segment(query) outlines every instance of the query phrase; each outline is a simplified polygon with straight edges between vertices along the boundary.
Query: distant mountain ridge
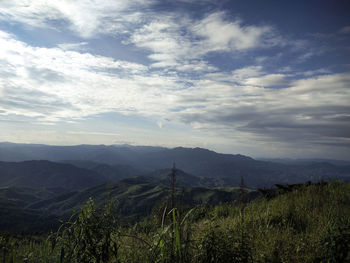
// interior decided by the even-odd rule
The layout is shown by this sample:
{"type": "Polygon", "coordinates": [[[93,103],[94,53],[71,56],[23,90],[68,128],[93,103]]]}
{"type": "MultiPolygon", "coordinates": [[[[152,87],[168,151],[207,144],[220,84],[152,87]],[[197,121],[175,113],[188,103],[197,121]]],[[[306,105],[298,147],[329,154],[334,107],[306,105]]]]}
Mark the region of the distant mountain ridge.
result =
{"type": "Polygon", "coordinates": [[[67,190],[77,189],[81,189],[104,183],[108,180],[95,171],[76,167],[70,164],[59,163],[43,160],[38,161],[10,162],[0,162],[0,187],[19,187],[42,188],[51,188],[60,187],[67,190]]]}
{"type": "Polygon", "coordinates": [[[254,188],[270,187],[276,184],[286,184],[303,183],[307,181],[334,180],[350,181],[350,166],[345,164],[341,165],[325,162],[304,162],[288,163],[256,160],[243,155],[223,154],[201,148],[189,148],[179,147],[171,149],[161,147],[118,145],[107,146],[99,145],[57,146],[24,144],[0,143],[0,209],[5,216],[0,217],[0,230],[38,230],[55,228],[59,218],[69,216],[91,197],[99,204],[103,204],[111,197],[116,198],[118,205],[118,214],[128,221],[141,218],[149,213],[160,202],[166,202],[169,197],[169,177],[173,163],[176,163],[176,194],[177,202],[190,205],[201,204],[216,204],[237,199],[241,178],[249,189],[250,198],[256,198],[258,195],[254,188]]]}
{"type": "Polygon", "coordinates": [[[307,181],[330,180],[336,179],[343,180],[350,180],[350,166],[338,166],[327,163],[313,162],[293,164],[279,163],[268,161],[259,161],[249,157],[237,154],[222,154],[202,148],[189,148],[179,147],[171,149],[160,147],[143,146],[115,145],[108,146],[102,145],[53,146],[43,145],[0,143],[0,160],[18,160],[28,159],[32,160],[45,159],[55,162],[67,162],[88,170],[95,172],[112,181],[132,176],[146,174],[157,170],[170,168],[175,163],[178,168],[191,175],[216,179],[229,178],[232,185],[239,185],[240,179],[244,178],[246,184],[250,187],[268,187],[278,183],[284,184],[289,183],[299,183],[307,181]]]}
{"type": "Polygon", "coordinates": [[[310,159],[300,159],[280,158],[257,158],[257,160],[265,161],[270,162],[286,164],[303,165],[317,163],[327,163],[339,166],[348,166],[350,165],[350,161],[343,160],[323,159],[318,158],[310,159]]]}
{"type": "Polygon", "coordinates": [[[165,149],[161,147],[141,146],[117,145],[87,145],[63,146],[55,146],[40,144],[19,144],[6,142],[2,142],[0,145],[0,161],[11,161],[15,162],[31,160],[49,160],[55,162],[61,162],[65,160],[90,161],[115,165],[116,164],[126,164],[133,161],[135,159],[140,155],[146,154],[165,149]]]}

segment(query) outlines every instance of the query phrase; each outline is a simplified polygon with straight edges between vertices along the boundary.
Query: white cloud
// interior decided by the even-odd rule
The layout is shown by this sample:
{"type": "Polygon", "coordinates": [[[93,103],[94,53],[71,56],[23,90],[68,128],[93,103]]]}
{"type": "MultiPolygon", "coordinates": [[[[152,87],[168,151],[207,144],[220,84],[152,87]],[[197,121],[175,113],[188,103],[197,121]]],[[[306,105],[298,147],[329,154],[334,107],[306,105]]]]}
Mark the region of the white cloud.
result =
{"type": "MultiPolygon", "coordinates": [[[[264,89],[242,86],[233,86],[213,81],[201,81],[196,84],[196,88],[192,89],[190,94],[183,94],[183,99],[190,95],[192,107],[182,112],[181,118],[186,122],[193,123],[196,128],[203,128],[221,130],[228,136],[238,130],[262,135],[278,140],[285,141],[292,137],[297,141],[319,139],[326,136],[328,140],[340,141],[342,136],[348,137],[346,129],[350,128],[349,123],[350,108],[347,103],[350,99],[350,92],[348,88],[350,84],[350,74],[332,74],[314,78],[298,80],[290,83],[291,87],[283,89],[264,89]],[[195,103],[203,107],[193,107],[195,103]]],[[[185,99],[182,103],[186,103],[185,99]]]]}
{"type": "MultiPolygon", "coordinates": [[[[246,67],[240,68],[232,71],[228,73],[229,72],[219,72],[209,73],[205,75],[205,77],[211,80],[215,81],[219,81],[231,83],[235,83],[241,85],[253,85],[251,84],[246,84],[247,80],[256,78],[257,80],[260,76],[262,78],[268,75],[263,71],[263,67],[261,66],[248,66],[246,67]]],[[[257,86],[261,86],[259,85],[254,85],[257,86]]]]}
{"type": "MultiPolygon", "coordinates": [[[[100,34],[123,35],[122,39],[124,44],[132,44],[141,49],[152,52],[148,57],[154,62],[150,65],[156,69],[171,69],[186,73],[197,72],[208,72],[216,70],[217,66],[210,63],[204,59],[207,54],[213,52],[225,52],[242,51],[264,47],[269,47],[282,44],[281,39],[270,26],[245,25],[242,21],[237,20],[229,21],[224,12],[215,12],[206,16],[202,19],[194,19],[184,14],[180,14],[175,12],[157,13],[148,9],[156,0],[138,0],[134,1],[118,0],[113,1],[91,0],[70,1],[66,0],[58,1],[48,0],[26,1],[14,0],[0,3],[0,19],[35,27],[49,27],[56,30],[65,30],[67,27],[84,38],[96,38],[100,34]]],[[[79,43],[63,43],[58,46],[62,49],[76,51],[83,49],[86,42],[79,43]]]]}
{"type": "MultiPolygon", "coordinates": [[[[138,11],[152,2],[144,1],[44,1],[33,1],[9,1],[0,3],[0,19],[24,23],[36,27],[54,27],[58,20],[83,37],[90,38],[99,33],[108,34],[126,34],[124,42],[147,52],[151,62],[149,66],[81,52],[87,42],[58,44],[55,48],[34,47],[18,40],[12,35],[0,30],[0,114],[10,116],[14,115],[30,117],[37,121],[52,123],[62,120],[71,120],[108,112],[148,116],[163,120],[169,119],[191,125],[195,129],[206,130],[245,142],[275,137],[279,141],[326,141],[331,143],[340,142],[345,135],[349,113],[349,74],[325,74],[330,72],[322,70],[295,72],[288,68],[275,72],[267,72],[260,64],[268,59],[261,56],[255,59],[256,64],[233,70],[219,70],[220,66],[210,62],[208,58],[214,52],[227,52],[227,56],[240,55],[248,51],[286,44],[271,26],[246,25],[243,21],[228,18],[225,13],[216,12],[199,19],[190,18],[183,14],[163,13],[148,16],[138,11]],[[260,87],[287,86],[283,89],[264,89],[260,87]],[[288,80],[297,77],[301,80],[288,80]]],[[[306,60],[314,53],[306,53],[299,59],[306,60]]],[[[164,123],[160,121],[156,124],[162,129],[164,123]]]]}
{"type": "Polygon", "coordinates": [[[273,32],[271,28],[267,26],[243,26],[241,21],[237,20],[233,22],[224,19],[225,14],[221,12],[217,12],[209,15],[193,26],[193,30],[194,34],[204,39],[203,43],[209,51],[221,51],[240,50],[244,50],[259,47],[267,44],[266,38],[270,39],[273,32]]]}
{"type": "Polygon", "coordinates": [[[140,28],[136,30],[132,33],[128,42],[133,44],[140,48],[146,49],[152,52],[148,57],[154,62],[151,67],[160,68],[174,68],[179,71],[189,72],[193,71],[210,72],[218,68],[214,65],[210,65],[208,61],[202,60],[206,55],[212,52],[232,52],[273,46],[283,43],[271,27],[265,26],[244,26],[241,21],[228,21],[225,17],[225,13],[221,12],[215,12],[201,19],[193,19],[183,14],[179,15],[160,14],[140,28]]]}
{"type": "Polygon", "coordinates": [[[244,84],[248,85],[264,87],[284,86],[290,84],[288,83],[290,82],[285,79],[286,75],[282,74],[270,74],[259,77],[253,78],[249,78],[244,81],[244,84]]]}
{"type": "Polygon", "coordinates": [[[72,51],[67,51],[57,48],[41,48],[29,46],[4,32],[0,32],[0,44],[2,48],[0,52],[0,73],[4,81],[1,105],[6,114],[17,114],[36,117],[47,120],[54,121],[64,118],[79,118],[93,114],[115,110],[125,112],[132,110],[137,110],[141,112],[143,108],[147,108],[149,104],[145,104],[148,98],[156,95],[158,88],[164,86],[164,80],[169,86],[172,80],[167,77],[163,80],[151,74],[142,74],[148,69],[144,65],[122,61],[117,61],[110,58],[72,51]],[[152,90],[146,88],[152,86],[152,90]]]}
{"type": "Polygon", "coordinates": [[[138,22],[141,14],[137,10],[152,4],[153,0],[135,0],[131,1],[121,0],[114,1],[94,0],[81,0],[77,1],[63,0],[59,1],[51,0],[9,0],[0,2],[0,20],[19,22],[23,24],[38,27],[47,27],[56,28],[55,22],[62,20],[68,23],[69,28],[83,37],[92,37],[97,33],[109,33],[118,34],[123,33],[128,24],[138,22]]]}
{"type": "Polygon", "coordinates": [[[69,131],[66,133],[70,134],[81,135],[92,135],[109,136],[114,136],[118,137],[121,135],[117,133],[100,132],[96,131],[69,131]]]}
{"type": "MultiPolygon", "coordinates": [[[[80,118],[106,112],[132,113],[150,116],[157,116],[163,119],[169,118],[190,123],[196,123],[196,127],[206,127],[220,124],[232,131],[238,127],[260,118],[260,114],[265,112],[270,120],[299,122],[316,118],[312,108],[324,109],[324,116],[346,115],[348,108],[350,79],[349,74],[331,74],[288,82],[290,88],[278,89],[261,89],[260,86],[271,86],[287,84],[284,74],[266,74],[260,66],[245,67],[228,73],[216,73],[204,74],[197,80],[186,77],[156,72],[143,65],[124,61],[117,61],[110,58],[72,51],[66,51],[59,48],[43,48],[33,47],[15,39],[13,35],[0,31],[0,69],[2,92],[0,104],[3,115],[13,114],[34,117],[47,121],[80,118]]],[[[334,121],[334,117],[321,120],[328,123],[334,121]]]]}
{"type": "Polygon", "coordinates": [[[138,47],[146,49],[152,52],[148,57],[155,62],[151,66],[158,68],[162,68],[182,66],[185,61],[192,61],[191,65],[196,63],[194,55],[191,54],[192,44],[188,38],[181,36],[181,31],[184,26],[186,27],[186,18],[180,23],[176,23],[176,18],[169,16],[161,16],[137,30],[132,34],[129,41],[138,47]]]}
{"type": "Polygon", "coordinates": [[[328,69],[320,68],[322,69],[310,70],[304,71],[299,73],[299,74],[304,76],[307,77],[320,75],[327,74],[331,74],[331,71],[328,69]]]}
{"type": "Polygon", "coordinates": [[[250,66],[242,68],[233,71],[232,74],[238,78],[242,80],[248,78],[255,77],[259,76],[263,74],[262,67],[260,66],[250,66]]]}
{"type": "Polygon", "coordinates": [[[80,42],[76,43],[62,43],[57,45],[60,49],[65,50],[81,51],[84,50],[85,46],[88,45],[88,42],[80,42]]]}

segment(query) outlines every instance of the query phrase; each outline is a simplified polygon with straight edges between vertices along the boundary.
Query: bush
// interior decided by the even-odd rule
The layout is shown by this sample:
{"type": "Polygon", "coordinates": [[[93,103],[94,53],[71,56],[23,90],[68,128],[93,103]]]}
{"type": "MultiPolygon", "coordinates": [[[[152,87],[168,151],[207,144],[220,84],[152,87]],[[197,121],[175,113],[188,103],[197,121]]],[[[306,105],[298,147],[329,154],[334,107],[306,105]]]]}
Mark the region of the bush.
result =
{"type": "Polygon", "coordinates": [[[50,236],[49,239],[52,245],[52,250],[57,249],[59,250],[60,263],[71,263],[75,262],[80,263],[99,263],[116,262],[118,258],[118,254],[119,244],[116,220],[114,216],[113,203],[109,202],[101,213],[97,212],[93,201],[91,198],[83,207],[75,219],[63,224],[57,233],[50,236]]]}

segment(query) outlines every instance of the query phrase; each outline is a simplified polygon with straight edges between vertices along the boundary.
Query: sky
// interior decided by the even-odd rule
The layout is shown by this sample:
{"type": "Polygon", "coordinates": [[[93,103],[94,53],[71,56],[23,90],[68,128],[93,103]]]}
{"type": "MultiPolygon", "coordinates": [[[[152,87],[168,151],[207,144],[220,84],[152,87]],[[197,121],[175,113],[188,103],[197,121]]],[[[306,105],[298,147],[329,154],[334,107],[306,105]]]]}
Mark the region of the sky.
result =
{"type": "Polygon", "coordinates": [[[279,158],[326,158],[350,160],[350,2],[341,0],[308,1],[254,0],[171,0],[0,0],[0,141],[62,145],[89,144],[124,144],[139,145],[201,147],[225,153],[238,153],[256,157],[279,158]]]}

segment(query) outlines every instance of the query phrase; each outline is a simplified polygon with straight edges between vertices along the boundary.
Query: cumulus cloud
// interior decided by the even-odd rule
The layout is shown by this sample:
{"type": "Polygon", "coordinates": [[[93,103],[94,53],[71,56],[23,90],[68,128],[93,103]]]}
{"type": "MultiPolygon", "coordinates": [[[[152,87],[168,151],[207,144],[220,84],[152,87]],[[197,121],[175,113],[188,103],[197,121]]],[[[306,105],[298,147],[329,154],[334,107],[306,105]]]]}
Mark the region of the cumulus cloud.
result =
{"type": "Polygon", "coordinates": [[[220,12],[216,12],[206,17],[195,25],[194,25],[192,29],[195,35],[203,38],[203,43],[209,51],[219,51],[242,50],[259,47],[270,43],[269,39],[274,37],[272,29],[267,26],[245,26],[238,20],[233,22],[224,20],[224,13],[220,12]]]}

